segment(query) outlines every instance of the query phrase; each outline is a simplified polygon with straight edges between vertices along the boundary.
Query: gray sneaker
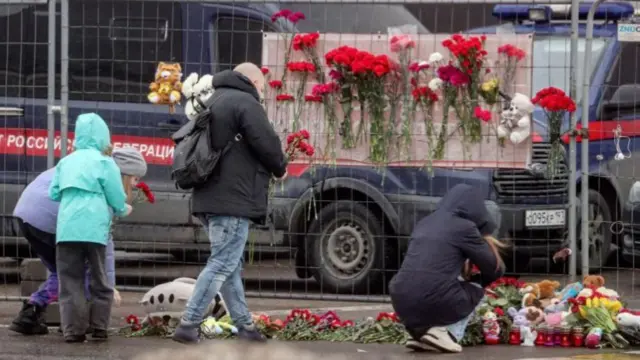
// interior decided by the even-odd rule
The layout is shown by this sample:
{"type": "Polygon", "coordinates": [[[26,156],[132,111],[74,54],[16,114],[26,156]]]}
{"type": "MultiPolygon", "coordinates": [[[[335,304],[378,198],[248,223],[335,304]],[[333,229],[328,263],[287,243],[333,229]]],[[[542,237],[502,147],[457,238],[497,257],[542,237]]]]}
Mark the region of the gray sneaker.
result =
{"type": "Polygon", "coordinates": [[[174,334],[171,340],[185,344],[189,344],[198,343],[200,339],[199,338],[199,331],[198,326],[180,324],[176,329],[174,334]]]}
{"type": "Polygon", "coordinates": [[[267,340],[258,330],[254,324],[246,326],[240,326],[238,329],[238,338],[241,340],[255,342],[266,342],[267,340]]]}

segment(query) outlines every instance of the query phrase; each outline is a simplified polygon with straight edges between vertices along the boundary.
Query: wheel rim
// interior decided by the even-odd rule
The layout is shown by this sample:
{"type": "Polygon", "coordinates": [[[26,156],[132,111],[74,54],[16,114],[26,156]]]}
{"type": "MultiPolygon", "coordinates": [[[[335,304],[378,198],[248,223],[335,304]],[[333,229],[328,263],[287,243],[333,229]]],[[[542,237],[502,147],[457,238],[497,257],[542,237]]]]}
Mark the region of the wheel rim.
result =
{"type": "Polygon", "coordinates": [[[367,270],[370,265],[373,252],[373,243],[368,234],[361,225],[356,222],[347,220],[337,222],[331,231],[326,231],[323,237],[324,241],[324,254],[328,264],[328,270],[336,277],[346,279],[352,278],[367,270]]]}
{"type": "Polygon", "coordinates": [[[603,213],[601,208],[596,204],[589,204],[589,217],[588,230],[589,256],[590,266],[596,265],[601,267],[602,257],[602,252],[605,240],[605,226],[603,213]]]}

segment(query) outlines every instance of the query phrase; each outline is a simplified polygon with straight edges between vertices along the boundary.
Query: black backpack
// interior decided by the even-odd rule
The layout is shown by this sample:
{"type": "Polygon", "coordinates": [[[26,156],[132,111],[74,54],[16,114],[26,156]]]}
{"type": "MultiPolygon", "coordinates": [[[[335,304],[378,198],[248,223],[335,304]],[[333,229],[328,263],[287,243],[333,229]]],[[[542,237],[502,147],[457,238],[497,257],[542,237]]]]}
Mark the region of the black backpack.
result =
{"type": "Polygon", "coordinates": [[[222,156],[224,156],[234,144],[242,139],[242,135],[238,134],[231,140],[220,150],[214,150],[211,145],[210,125],[214,119],[210,109],[222,96],[215,99],[211,105],[207,107],[207,110],[199,114],[198,118],[189,122],[172,135],[172,140],[176,143],[171,171],[171,177],[175,181],[176,187],[184,190],[188,190],[203,184],[213,172],[222,156]]]}

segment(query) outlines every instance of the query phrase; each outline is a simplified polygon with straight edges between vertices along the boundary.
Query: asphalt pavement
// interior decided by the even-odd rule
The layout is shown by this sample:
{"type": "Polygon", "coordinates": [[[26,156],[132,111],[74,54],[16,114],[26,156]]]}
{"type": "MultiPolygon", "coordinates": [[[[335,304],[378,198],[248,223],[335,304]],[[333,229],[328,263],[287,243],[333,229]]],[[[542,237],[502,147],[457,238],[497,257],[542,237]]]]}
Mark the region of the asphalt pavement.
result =
{"type": "MultiPolygon", "coordinates": [[[[242,345],[238,351],[234,340],[210,340],[202,343],[194,350],[166,339],[152,337],[136,338],[112,337],[106,343],[65,344],[56,330],[44,337],[24,337],[10,332],[6,327],[19,310],[21,304],[17,301],[20,294],[19,286],[8,281],[17,270],[16,264],[10,260],[4,260],[5,268],[0,273],[5,279],[4,284],[0,276],[0,360],[29,359],[130,359],[146,352],[164,350],[177,352],[168,358],[186,360],[206,358],[210,356],[191,357],[187,355],[196,350],[218,357],[222,353],[226,360],[254,360],[245,356],[246,346],[242,345]]],[[[384,301],[384,297],[372,294],[363,301],[349,301],[335,294],[323,293],[314,281],[297,279],[290,260],[269,260],[247,266],[244,273],[249,294],[248,303],[252,311],[283,318],[293,308],[308,308],[318,311],[336,310],[343,319],[358,319],[375,315],[382,311],[391,311],[390,305],[384,301]],[[324,300],[317,300],[319,295],[324,300]]],[[[327,358],[351,360],[358,359],[376,360],[401,358],[526,360],[530,359],[565,360],[571,359],[600,360],[640,360],[640,354],[621,353],[606,349],[601,350],[527,347],[513,346],[484,346],[467,348],[460,354],[451,355],[410,353],[399,345],[373,345],[314,342],[286,343],[273,340],[258,360],[271,360],[271,349],[275,346],[278,354],[289,354],[272,360],[285,360],[289,358],[298,360],[327,358]]],[[[201,268],[199,264],[188,265],[157,261],[133,266],[118,266],[119,284],[139,278],[153,279],[154,284],[182,276],[196,277],[201,268]]],[[[635,270],[624,269],[604,272],[608,287],[616,289],[628,303],[630,308],[640,309],[640,295],[635,270]]],[[[125,326],[124,320],[130,313],[142,317],[142,308],[138,303],[144,293],[138,291],[122,291],[123,304],[112,312],[112,327],[125,326]]],[[[524,281],[536,281],[546,278],[556,279],[565,285],[570,279],[564,275],[531,274],[520,278],[524,281]]],[[[151,358],[161,360],[165,358],[151,354],[151,358]]]]}

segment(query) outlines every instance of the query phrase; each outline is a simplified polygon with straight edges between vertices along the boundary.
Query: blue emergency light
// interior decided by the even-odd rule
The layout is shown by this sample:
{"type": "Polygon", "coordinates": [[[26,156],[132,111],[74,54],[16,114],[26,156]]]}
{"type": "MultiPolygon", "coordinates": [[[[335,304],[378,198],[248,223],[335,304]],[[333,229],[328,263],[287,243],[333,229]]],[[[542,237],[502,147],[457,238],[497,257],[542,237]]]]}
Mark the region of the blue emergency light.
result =
{"type": "MultiPolygon", "coordinates": [[[[536,5],[532,4],[528,5],[517,4],[511,5],[505,4],[495,5],[492,15],[504,21],[520,22],[525,21],[529,21],[541,23],[548,22],[552,20],[570,20],[571,12],[571,5],[536,5]]],[[[630,3],[624,2],[608,2],[598,6],[594,19],[599,20],[615,21],[631,17],[634,13],[634,8],[630,3]]],[[[588,3],[581,3],[579,7],[579,18],[585,21],[592,3],[588,3]]]]}

